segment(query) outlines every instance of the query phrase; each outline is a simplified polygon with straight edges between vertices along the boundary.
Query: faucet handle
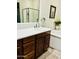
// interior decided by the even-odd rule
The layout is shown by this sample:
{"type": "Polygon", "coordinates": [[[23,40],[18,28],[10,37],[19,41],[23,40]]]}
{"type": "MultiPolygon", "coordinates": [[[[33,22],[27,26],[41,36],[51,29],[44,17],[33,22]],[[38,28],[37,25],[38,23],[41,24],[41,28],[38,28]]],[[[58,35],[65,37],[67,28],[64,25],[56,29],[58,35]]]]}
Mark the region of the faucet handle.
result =
{"type": "Polygon", "coordinates": [[[37,26],[37,24],[35,24],[34,27],[35,29],[37,26]]]}
{"type": "Polygon", "coordinates": [[[34,28],[36,27],[35,25],[34,28]]]}
{"type": "Polygon", "coordinates": [[[36,26],[37,27],[38,27],[37,23],[36,26]]]}

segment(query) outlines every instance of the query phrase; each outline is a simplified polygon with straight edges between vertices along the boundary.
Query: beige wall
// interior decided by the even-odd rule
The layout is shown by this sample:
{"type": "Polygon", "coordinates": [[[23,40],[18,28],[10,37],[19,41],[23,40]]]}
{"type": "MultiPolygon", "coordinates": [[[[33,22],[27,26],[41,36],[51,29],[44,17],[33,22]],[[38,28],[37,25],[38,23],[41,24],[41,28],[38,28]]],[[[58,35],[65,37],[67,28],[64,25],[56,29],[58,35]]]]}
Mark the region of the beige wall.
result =
{"type": "MultiPolygon", "coordinates": [[[[43,26],[52,28],[53,30],[54,28],[54,21],[60,20],[60,14],[61,16],[60,12],[61,14],[60,9],[61,5],[60,7],[61,2],[60,4],[61,1],[59,0],[40,0],[40,19],[45,18],[46,18],[46,19],[45,23],[42,23],[43,26]],[[50,9],[50,5],[52,5],[56,6],[56,18],[54,19],[50,19],[49,16],[50,9]]],[[[41,21],[40,22],[41,24],[41,21]]]]}

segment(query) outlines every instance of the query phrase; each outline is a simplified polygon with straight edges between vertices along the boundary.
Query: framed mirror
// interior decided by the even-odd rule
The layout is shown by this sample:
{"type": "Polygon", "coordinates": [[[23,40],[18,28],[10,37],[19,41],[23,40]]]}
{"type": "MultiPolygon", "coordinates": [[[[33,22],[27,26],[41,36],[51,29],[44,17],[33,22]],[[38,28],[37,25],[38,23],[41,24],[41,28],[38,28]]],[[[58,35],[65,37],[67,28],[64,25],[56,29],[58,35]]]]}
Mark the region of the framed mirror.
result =
{"type": "Polygon", "coordinates": [[[17,23],[21,23],[34,22],[38,22],[39,20],[39,15],[40,9],[39,11],[40,4],[40,0],[18,0],[17,3],[17,23]]]}
{"type": "Polygon", "coordinates": [[[22,10],[23,20],[22,22],[38,22],[39,20],[39,10],[38,9],[30,8],[26,8],[22,10]]]}
{"type": "Polygon", "coordinates": [[[55,18],[56,11],[56,7],[52,5],[50,5],[50,11],[49,18],[55,18]]]}

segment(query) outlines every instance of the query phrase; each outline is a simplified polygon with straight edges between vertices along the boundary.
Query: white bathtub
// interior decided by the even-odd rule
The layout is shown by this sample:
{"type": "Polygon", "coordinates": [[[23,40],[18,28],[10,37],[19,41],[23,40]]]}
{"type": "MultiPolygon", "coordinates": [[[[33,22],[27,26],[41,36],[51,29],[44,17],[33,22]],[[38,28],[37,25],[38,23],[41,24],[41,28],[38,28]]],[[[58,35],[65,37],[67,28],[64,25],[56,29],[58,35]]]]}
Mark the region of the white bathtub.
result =
{"type": "Polygon", "coordinates": [[[61,51],[61,31],[59,30],[52,30],[51,33],[50,43],[50,47],[54,48],[61,51]]]}

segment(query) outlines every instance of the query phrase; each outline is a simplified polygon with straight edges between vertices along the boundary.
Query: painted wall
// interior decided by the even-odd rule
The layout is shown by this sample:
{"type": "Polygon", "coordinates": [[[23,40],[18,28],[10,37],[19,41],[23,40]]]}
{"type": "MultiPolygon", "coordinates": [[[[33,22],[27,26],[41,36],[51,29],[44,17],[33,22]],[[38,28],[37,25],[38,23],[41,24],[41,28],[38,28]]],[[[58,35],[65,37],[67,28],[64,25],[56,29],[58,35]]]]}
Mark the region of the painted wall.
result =
{"type": "Polygon", "coordinates": [[[60,20],[60,16],[61,18],[60,14],[61,15],[60,9],[61,11],[60,7],[61,7],[60,3],[61,5],[60,1],[61,2],[60,0],[40,0],[40,21],[41,25],[45,26],[46,27],[50,27],[48,28],[54,29],[55,25],[54,27],[54,21],[56,21],[60,20]],[[50,9],[50,5],[52,5],[56,6],[56,15],[55,19],[50,19],[49,16],[50,9]],[[44,18],[47,20],[45,22],[41,22],[41,19],[44,18]]]}

